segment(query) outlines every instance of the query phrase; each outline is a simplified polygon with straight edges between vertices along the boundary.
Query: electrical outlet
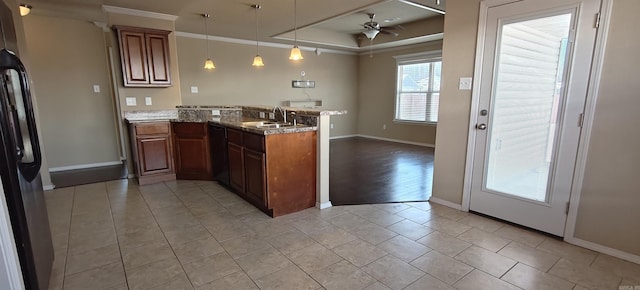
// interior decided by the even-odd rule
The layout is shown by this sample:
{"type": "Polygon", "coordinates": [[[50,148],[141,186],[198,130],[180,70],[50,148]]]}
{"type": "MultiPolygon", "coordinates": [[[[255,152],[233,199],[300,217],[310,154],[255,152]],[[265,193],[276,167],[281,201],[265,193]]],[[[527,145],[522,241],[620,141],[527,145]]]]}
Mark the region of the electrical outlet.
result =
{"type": "Polygon", "coordinates": [[[100,85],[93,85],[93,89],[94,93],[98,93],[102,90],[100,90],[100,85]]]}
{"type": "Polygon", "coordinates": [[[330,129],[333,129],[334,128],[334,124],[332,122],[330,125],[330,129]]]}
{"type": "Polygon", "coordinates": [[[150,96],[146,96],[148,97],[145,97],[145,105],[150,106],[152,105],[152,98],[150,96]]]}
{"type": "Polygon", "coordinates": [[[259,112],[259,117],[262,119],[266,118],[265,117],[265,112],[259,112]]]}
{"type": "Polygon", "coordinates": [[[461,77],[459,80],[459,90],[471,90],[472,86],[472,78],[470,77],[461,77]]]}
{"type": "Polygon", "coordinates": [[[212,115],[215,116],[219,116],[221,115],[220,110],[212,110],[212,115]]]}
{"type": "Polygon", "coordinates": [[[386,124],[383,124],[382,129],[385,130],[386,130],[386,124]]]}
{"type": "Polygon", "coordinates": [[[275,119],[275,114],[273,113],[269,113],[269,119],[275,119]]]}
{"type": "Polygon", "coordinates": [[[190,87],[191,93],[195,94],[199,93],[199,90],[197,86],[192,86],[190,87]]]}
{"type": "Polygon", "coordinates": [[[127,97],[125,99],[126,101],[126,105],[129,106],[137,106],[136,98],[134,97],[127,97]]]}

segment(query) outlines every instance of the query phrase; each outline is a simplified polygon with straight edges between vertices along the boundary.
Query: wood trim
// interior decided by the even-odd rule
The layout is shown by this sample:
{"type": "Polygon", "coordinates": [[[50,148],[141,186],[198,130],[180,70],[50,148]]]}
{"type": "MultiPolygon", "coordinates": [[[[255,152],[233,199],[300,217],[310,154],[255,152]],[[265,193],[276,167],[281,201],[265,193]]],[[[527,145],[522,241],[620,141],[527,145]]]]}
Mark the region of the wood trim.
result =
{"type": "Polygon", "coordinates": [[[113,25],[112,28],[117,30],[118,31],[130,31],[144,33],[148,33],[166,35],[170,34],[173,31],[157,29],[140,27],[129,26],[121,25],[113,25]]]}

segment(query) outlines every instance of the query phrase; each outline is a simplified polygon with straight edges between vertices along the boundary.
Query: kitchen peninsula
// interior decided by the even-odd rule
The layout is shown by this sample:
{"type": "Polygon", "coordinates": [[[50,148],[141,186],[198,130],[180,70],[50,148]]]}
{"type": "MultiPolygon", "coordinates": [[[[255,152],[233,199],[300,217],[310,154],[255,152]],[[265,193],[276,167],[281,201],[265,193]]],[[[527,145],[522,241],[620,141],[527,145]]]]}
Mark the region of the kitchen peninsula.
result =
{"type": "Polygon", "coordinates": [[[287,108],[264,106],[179,106],[171,110],[137,111],[125,112],[125,118],[130,125],[131,149],[137,178],[141,185],[174,179],[195,179],[216,180],[269,215],[274,217],[311,207],[325,208],[331,206],[328,193],[329,129],[329,116],[346,114],[346,111],[340,111],[299,108],[287,108]]]}

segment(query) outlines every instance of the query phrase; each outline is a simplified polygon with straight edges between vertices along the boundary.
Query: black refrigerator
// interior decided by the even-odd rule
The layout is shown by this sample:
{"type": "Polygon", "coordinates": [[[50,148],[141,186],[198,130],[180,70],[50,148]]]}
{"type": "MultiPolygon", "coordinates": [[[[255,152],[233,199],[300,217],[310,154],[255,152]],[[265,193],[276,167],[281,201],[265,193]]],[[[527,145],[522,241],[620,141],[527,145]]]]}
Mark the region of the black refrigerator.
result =
{"type": "Polygon", "coordinates": [[[16,39],[11,10],[0,0],[0,45],[0,114],[0,137],[2,141],[0,148],[0,176],[5,196],[23,278],[26,289],[48,289],[48,285],[53,261],[54,254],[47,212],[40,174],[41,156],[28,79],[25,68],[13,51],[16,51],[16,39]]]}

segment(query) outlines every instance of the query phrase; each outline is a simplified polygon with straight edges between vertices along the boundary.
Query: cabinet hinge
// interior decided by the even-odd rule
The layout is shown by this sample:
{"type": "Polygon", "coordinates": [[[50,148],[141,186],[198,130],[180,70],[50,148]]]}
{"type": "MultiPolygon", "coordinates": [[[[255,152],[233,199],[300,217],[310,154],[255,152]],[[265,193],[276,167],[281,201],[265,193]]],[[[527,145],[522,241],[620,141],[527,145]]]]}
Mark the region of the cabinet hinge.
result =
{"type": "Polygon", "coordinates": [[[601,14],[599,11],[597,14],[596,12],[594,24],[594,28],[599,28],[601,18],[601,14]]]}
{"type": "Polygon", "coordinates": [[[584,114],[582,113],[580,113],[578,119],[578,127],[582,128],[583,126],[584,118],[584,114]]]}

